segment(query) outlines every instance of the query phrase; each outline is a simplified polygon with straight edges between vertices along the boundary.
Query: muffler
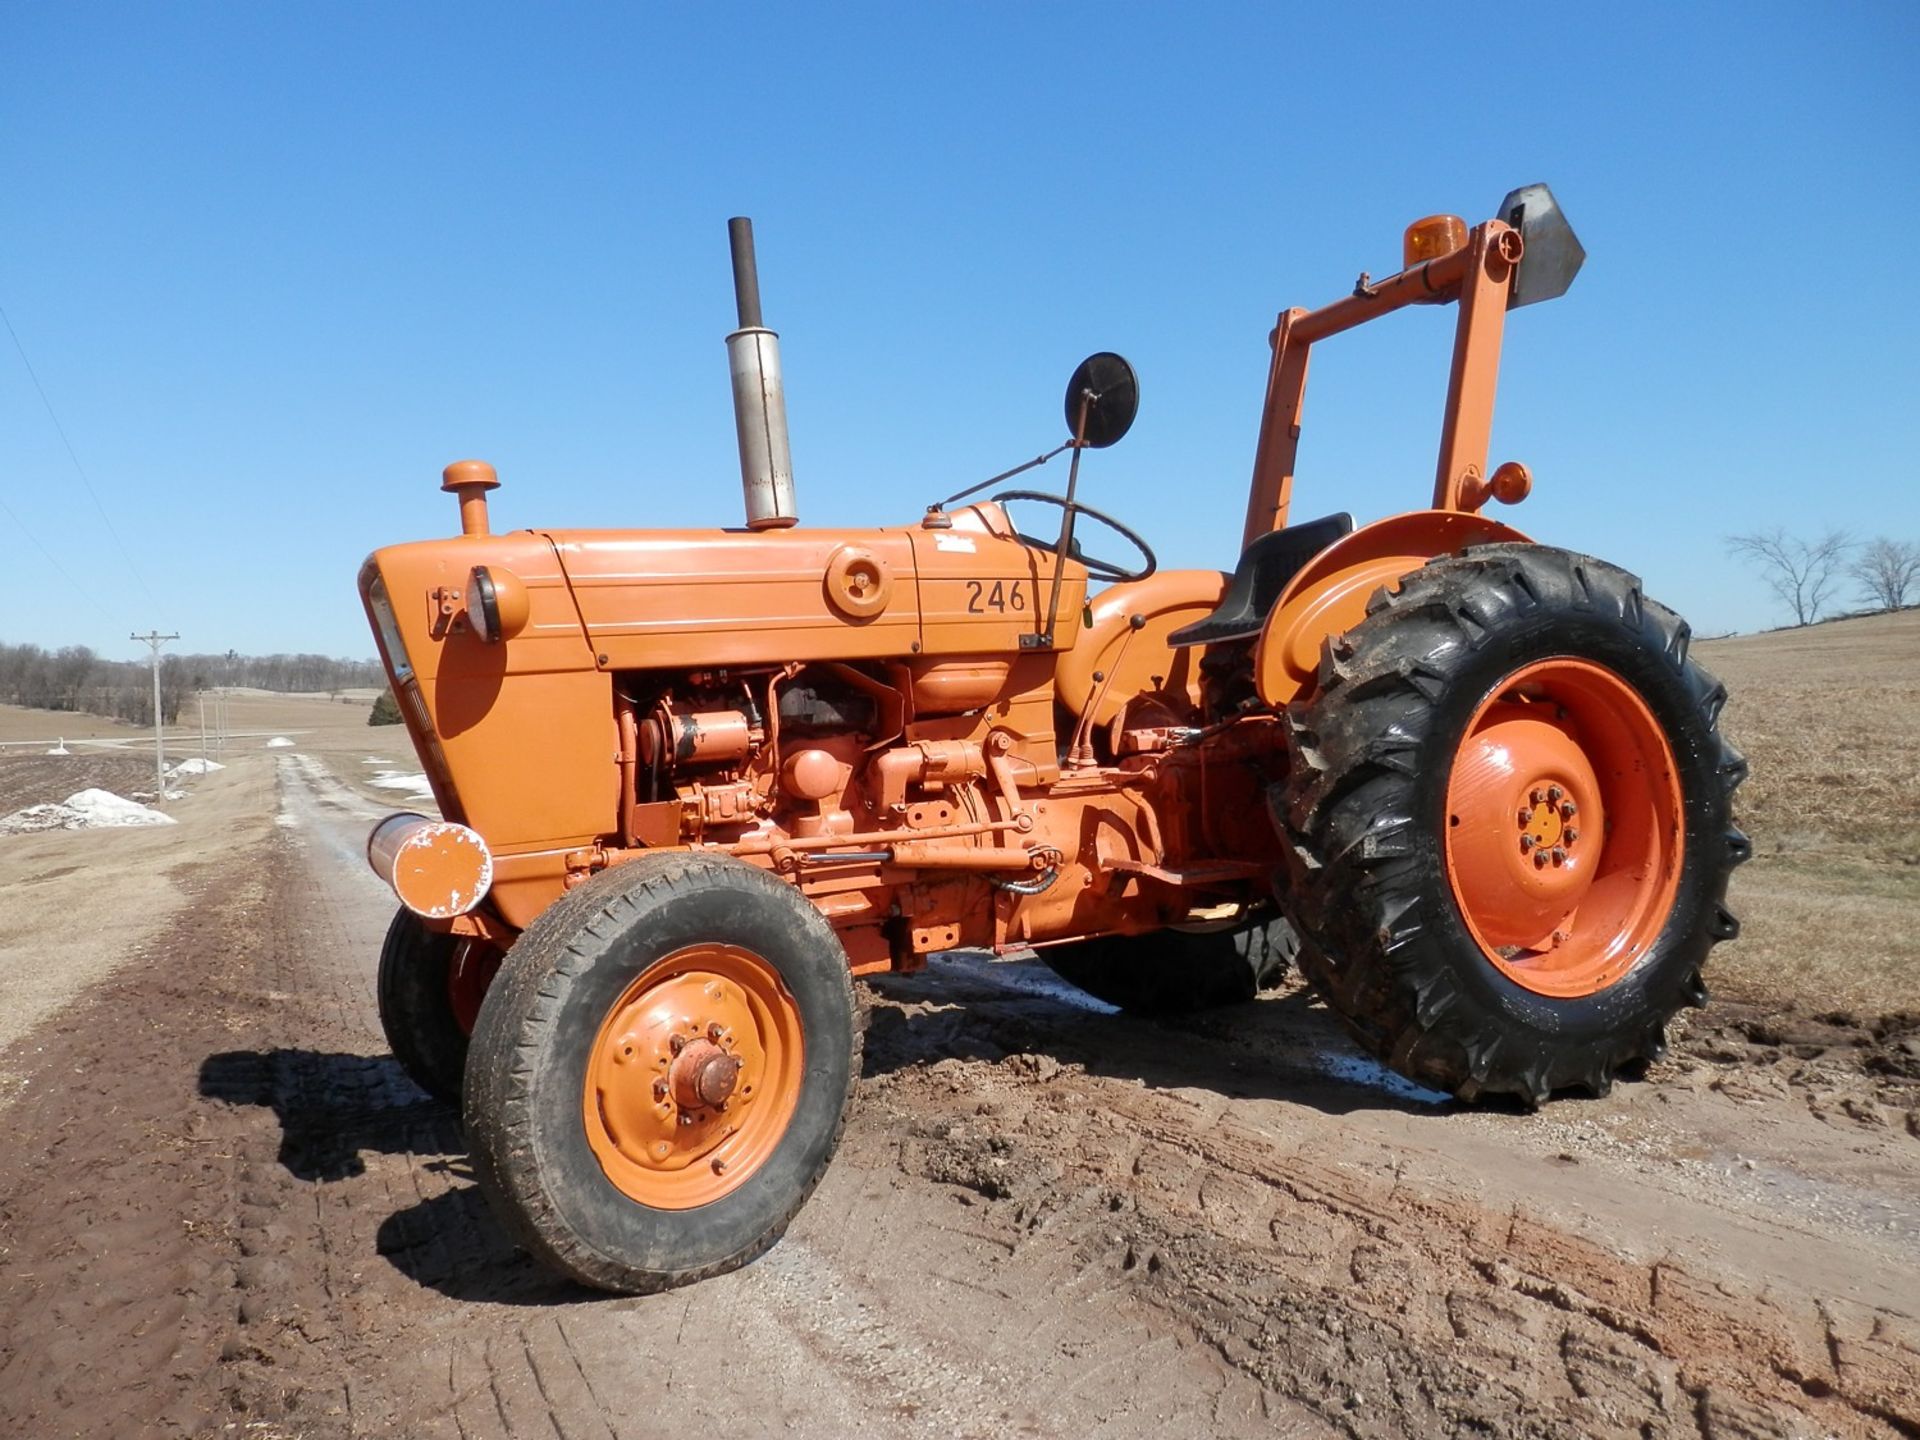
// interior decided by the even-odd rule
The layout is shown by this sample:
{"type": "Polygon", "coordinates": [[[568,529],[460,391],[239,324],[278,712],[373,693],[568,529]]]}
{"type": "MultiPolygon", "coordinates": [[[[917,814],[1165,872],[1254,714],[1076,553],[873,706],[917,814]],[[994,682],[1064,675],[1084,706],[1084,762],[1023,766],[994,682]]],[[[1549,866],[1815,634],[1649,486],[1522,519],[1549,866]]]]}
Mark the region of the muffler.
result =
{"type": "Polygon", "coordinates": [[[763,326],[751,219],[735,216],[728,223],[739,329],[727,336],[747,527],[752,531],[793,526],[797,520],[777,334],[763,326]]]}
{"type": "Polygon", "coordinates": [[[372,870],[389,885],[405,907],[423,918],[445,920],[472,912],[486,896],[493,879],[493,859],[483,838],[463,824],[433,820],[413,812],[390,815],[376,825],[368,838],[367,857],[372,870]]]}

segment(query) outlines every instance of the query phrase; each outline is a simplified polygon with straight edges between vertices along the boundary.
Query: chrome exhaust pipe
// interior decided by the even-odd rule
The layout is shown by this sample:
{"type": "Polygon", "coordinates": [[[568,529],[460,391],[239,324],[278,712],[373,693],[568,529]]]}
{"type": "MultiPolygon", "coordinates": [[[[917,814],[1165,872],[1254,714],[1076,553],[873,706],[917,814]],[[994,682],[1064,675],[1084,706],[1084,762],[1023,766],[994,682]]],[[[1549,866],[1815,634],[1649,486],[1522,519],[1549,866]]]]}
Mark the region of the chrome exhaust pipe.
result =
{"type": "Polygon", "coordinates": [[[728,224],[739,328],[727,337],[747,528],[757,530],[790,527],[798,521],[793,487],[785,403],[777,334],[763,326],[751,219],[734,216],[728,224]]]}

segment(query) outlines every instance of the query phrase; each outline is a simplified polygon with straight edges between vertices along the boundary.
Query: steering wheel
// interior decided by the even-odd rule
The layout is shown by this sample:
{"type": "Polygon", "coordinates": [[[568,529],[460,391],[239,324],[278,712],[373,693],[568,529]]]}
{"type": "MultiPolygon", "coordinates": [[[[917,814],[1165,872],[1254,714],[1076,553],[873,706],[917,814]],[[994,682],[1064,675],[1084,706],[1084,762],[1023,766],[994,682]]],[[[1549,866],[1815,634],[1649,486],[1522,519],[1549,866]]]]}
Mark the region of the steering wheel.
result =
{"type": "MultiPolygon", "coordinates": [[[[1157,570],[1157,559],[1150,547],[1135,532],[1111,517],[1081,502],[1054,493],[1023,490],[1007,490],[992,496],[995,502],[1032,501],[1053,505],[1073,513],[1082,514],[1112,530],[1138,550],[1145,562],[1144,568],[1129,570],[1117,564],[1080,553],[1076,539],[1071,557],[1084,565],[1090,577],[1109,582],[1125,582],[1145,579],[1157,570]]],[[[1054,551],[1057,544],[1021,535],[1023,541],[1037,548],[1054,551]]]]}

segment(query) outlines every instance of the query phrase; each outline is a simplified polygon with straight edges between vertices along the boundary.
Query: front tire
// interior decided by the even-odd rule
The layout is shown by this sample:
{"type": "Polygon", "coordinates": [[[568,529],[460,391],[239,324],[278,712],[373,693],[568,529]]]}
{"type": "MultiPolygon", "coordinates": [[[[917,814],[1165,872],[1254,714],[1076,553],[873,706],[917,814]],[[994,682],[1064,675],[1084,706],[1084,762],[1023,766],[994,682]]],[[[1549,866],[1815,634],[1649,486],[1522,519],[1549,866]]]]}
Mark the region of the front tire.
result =
{"type": "Polygon", "coordinates": [[[498,952],[479,941],[429,930],[418,916],[402,906],[391,921],[379,958],[376,987],[379,1016],[392,1054],[410,1078],[435,1099],[459,1105],[470,1034],[483,995],[498,960],[498,952]]]}
{"type": "Polygon", "coordinates": [[[680,853],[646,857],[604,871],[548,908],[517,942],[482,1008],[467,1061],[465,1120],[476,1176],[500,1220],[526,1249],[551,1268],[584,1284],[621,1293],[645,1293],[704,1278],[749,1262],[774,1243],[818,1183],[842,1134],[858,1070],[859,1035],[848,961],[829,924],[788,884],[734,859],[680,853]]]}
{"type": "Polygon", "coordinates": [[[1747,765],[1716,729],[1726,690],[1688,657],[1689,629],[1674,613],[1646,599],[1633,575],[1588,557],[1539,546],[1503,544],[1433,561],[1375,599],[1361,624],[1327,644],[1317,693],[1291,713],[1291,777],[1272,797],[1293,842],[1289,873],[1293,912],[1303,928],[1302,970],[1363,1045],[1404,1076],[1467,1100],[1503,1093],[1533,1106],[1565,1086],[1604,1094],[1620,1066],[1664,1054],[1666,1024],[1682,1006],[1705,1004],[1701,968],[1712,946],[1739,933],[1724,900],[1729,873],[1751,850],[1731,821],[1731,796],[1747,765]]]}
{"type": "Polygon", "coordinates": [[[1164,930],[1140,935],[1104,936],[1042,948],[1038,955],[1057,975],[1096,998],[1125,1011],[1143,1016],[1174,1015],[1245,1003],[1282,982],[1300,944],[1288,921],[1277,917],[1232,932],[1164,930]]]}

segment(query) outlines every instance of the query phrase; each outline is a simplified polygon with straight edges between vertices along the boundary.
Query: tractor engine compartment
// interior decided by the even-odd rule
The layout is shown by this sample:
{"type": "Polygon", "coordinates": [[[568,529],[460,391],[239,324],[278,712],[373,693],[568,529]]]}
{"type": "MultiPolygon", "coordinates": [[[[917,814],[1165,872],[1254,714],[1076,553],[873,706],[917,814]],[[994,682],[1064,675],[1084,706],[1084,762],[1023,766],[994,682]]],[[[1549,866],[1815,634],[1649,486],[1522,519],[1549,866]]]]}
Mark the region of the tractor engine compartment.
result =
{"type": "Polygon", "coordinates": [[[1040,658],[943,657],[860,664],[833,661],[614,675],[620,790],[618,835],[569,859],[568,885],[649,848],[683,846],[729,854],[786,877],[834,924],[856,971],[918,967],[928,953],[964,946],[1005,948],[1178,924],[1232,921],[1268,903],[1258,881],[1274,867],[1274,833],[1263,812],[1238,802],[1273,781],[1274,757],[1285,753],[1267,724],[1233,724],[1214,731],[1160,699],[1134,700],[1106,726],[1089,726],[1055,703],[1050,663],[1040,658]]]}

